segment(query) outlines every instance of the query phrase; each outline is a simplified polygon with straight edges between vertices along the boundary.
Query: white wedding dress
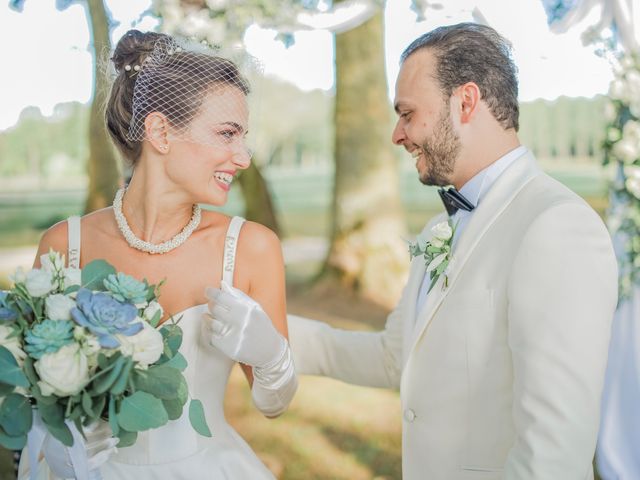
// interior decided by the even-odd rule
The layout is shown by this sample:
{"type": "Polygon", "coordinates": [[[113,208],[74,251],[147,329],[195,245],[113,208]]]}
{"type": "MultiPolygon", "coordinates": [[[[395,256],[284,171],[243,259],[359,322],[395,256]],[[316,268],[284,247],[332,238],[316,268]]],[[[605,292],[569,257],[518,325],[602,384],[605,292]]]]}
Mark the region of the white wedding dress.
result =
{"type": "MultiPolygon", "coordinates": [[[[207,422],[213,435],[209,439],[195,432],[189,421],[187,403],[182,417],[159,428],[140,433],[134,446],[119,449],[100,469],[104,480],[126,479],[145,480],[196,480],[200,479],[225,480],[262,480],[275,478],[236,431],[226,421],[223,409],[223,400],[230,372],[235,362],[208,344],[200,335],[201,315],[207,311],[207,304],[202,304],[188,308],[174,316],[182,318],[179,324],[183,332],[183,341],[179,350],[188,362],[188,366],[184,372],[191,396],[203,402],[207,422]]],[[[244,219],[235,216],[230,224],[225,243],[223,273],[223,279],[232,285],[236,241],[244,219]]],[[[79,219],[70,218],[69,223],[69,262],[76,261],[79,257],[80,238],[79,219]]],[[[28,455],[24,450],[20,467],[19,480],[29,480],[28,455]]],[[[56,479],[42,459],[38,465],[37,479],[56,479]]]]}

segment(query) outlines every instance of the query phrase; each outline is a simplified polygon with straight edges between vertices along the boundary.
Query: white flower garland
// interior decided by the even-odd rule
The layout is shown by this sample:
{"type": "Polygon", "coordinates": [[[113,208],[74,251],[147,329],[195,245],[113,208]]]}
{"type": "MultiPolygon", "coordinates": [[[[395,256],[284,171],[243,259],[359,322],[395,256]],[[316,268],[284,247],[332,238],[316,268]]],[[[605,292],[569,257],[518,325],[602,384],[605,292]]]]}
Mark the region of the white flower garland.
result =
{"type": "Polygon", "coordinates": [[[640,63],[638,58],[628,54],[613,57],[615,77],[611,84],[609,92],[609,102],[606,113],[608,122],[604,147],[605,154],[604,165],[615,163],[617,167],[616,177],[611,187],[611,207],[608,213],[608,222],[612,234],[622,242],[623,251],[618,253],[620,272],[620,298],[628,297],[634,286],[640,285],[640,63]]]}

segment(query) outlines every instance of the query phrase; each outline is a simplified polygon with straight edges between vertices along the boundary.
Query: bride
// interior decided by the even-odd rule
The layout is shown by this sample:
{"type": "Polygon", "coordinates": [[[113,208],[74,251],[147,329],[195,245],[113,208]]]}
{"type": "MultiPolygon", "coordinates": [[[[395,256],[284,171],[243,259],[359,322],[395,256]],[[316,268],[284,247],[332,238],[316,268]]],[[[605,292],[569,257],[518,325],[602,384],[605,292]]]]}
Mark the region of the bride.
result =
{"type": "MultiPolygon", "coordinates": [[[[82,217],[73,217],[50,228],[41,239],[35,266],[39,266],[39,256],[51,249],[68,252],[69,265],[81,267],[95,259],[105,259],[118,270],[155,284],[165,279],[160,298],[166,320],[171,316],[182,317],[183,341],[180,350],[189,363],[185,374],[191,396],[202,400],[213,437],[207,438],[195,433],[186,415],[162,427],[141,433],[133,446],[115,450],[109,429],[103,425],[87,435],[86,449],[92,478],[117,479],[272,479],[272,475],[224,418],[223,399],[229,374],[234,363],[239,361],[251,388],[254,405],[269,418],[285,411],[296,390],[297,382],[288,345],[283,262],[279,240],[270,230],[258,224],[200,209],[199,204],[224,205],[235,174],[249,166],[251,154],[245,145],[248,121],[247,96],[250,88],[233,62],[181,44],[168,35],[130,30],[118,43],[112,58],[117,73],[105,112],[108,131],[118,150],[132,166],[134,174],[127,188],[119,190],[112,206],[82,217]]],[[[76,476],[66,448],[51,436],[44,441],[44,459],[30,473],[26,453],[20,468],[20,478],[67,478],[76,476]]]]}

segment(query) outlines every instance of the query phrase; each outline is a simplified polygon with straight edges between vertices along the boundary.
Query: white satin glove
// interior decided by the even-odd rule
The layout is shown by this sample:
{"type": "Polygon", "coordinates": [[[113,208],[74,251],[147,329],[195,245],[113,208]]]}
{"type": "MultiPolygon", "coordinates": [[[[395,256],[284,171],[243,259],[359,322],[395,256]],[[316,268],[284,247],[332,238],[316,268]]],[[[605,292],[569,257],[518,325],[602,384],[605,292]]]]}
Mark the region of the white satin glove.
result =
{"type": "Polygon", "coordinates": [[[209,314],[205,314],[203,321],[204,325],[204,330],[210,344],[224,353],[233,360],[254,367],[263,367],[271,365],[282,357],[288,347],[286,339],[275,329],[271,320],[258,303],[241,291],[222,282],[220,289],[207,288],[205,294],[208,299],[209,314]]]}
{"type": "Polygon", "coordinates": [[[72,462],[70,453],[71,449],[76,448],[86,451],[87,465],[90,479],[101,479],[99,469],[117,450],[116,445],[119,440],[113,437],[111,429],[107,422],[98,421],[84,428],[86,442],[73,424],[69,425],[74,437],[74,446],[67,447],[49,433],[45,437],[42,449],[47,463],[56,477],[65,478],[77,478],[77,473],[72,462]]]}
{"type": "Polygon", "coordinates": [[[286,410],[296,391],[298,384],[290,348],[288,342],[274,327],[271,320],[258,303],[241,291],[222,282],[221,289],[208,288],[205,293],[209,301],[209,314],[205,314],[203,320],[203,330],[210,344],[234,360],[253,367],[254,381],[252,387],[252,399],[257,408],[267,417],[275,417],[286,410]]]}

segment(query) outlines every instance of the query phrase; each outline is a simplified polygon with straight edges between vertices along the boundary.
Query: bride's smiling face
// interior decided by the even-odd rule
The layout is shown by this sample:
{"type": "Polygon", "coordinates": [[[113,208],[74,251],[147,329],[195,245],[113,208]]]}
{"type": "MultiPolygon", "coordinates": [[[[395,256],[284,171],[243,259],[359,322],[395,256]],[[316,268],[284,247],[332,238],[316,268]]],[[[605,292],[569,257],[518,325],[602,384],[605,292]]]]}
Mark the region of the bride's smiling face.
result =
{"type": "Polygon", "coordinates": [[[171,139],[171,152],[167,164],[167,173],[172,181],[192,197],[194,202],[218,205],[226,203],[229,189],[238,171],[249,167],[251,156],[245,142],[248,126],[248,108],[245,94],[234,86],[220,86],[211,90],[204,99],[197,113],[189,125],[186,133],[171,139]]]}

